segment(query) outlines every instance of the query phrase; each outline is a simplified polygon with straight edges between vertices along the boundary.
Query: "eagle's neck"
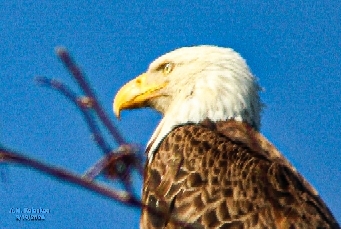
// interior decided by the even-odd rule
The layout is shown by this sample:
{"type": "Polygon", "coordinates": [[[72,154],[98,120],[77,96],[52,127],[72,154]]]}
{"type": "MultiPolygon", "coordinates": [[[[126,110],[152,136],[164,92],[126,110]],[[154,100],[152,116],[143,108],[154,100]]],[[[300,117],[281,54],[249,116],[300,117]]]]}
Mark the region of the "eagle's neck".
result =
{"type": "Polygon", "coordinates": [[[221,75],[215,75],[214,82],[210,76],[197,81],[194,87],[184,87],[172,100],[172,102],[164,112],[164,116],[152,136],[147,146],[149,164],[152,160],[155,152],[162,141],[175,127],[189,123],[196,124],[208,119],[214,122],[230,120],[234,120],[247,123],[257,130],[259,130],[260,124],[260,114],[262,105],[260,101],[258,93],[260,88],[252,75],[247,71],[240,72],[241,76],[234,71],[233,74],[225,73],[221,75]]]}

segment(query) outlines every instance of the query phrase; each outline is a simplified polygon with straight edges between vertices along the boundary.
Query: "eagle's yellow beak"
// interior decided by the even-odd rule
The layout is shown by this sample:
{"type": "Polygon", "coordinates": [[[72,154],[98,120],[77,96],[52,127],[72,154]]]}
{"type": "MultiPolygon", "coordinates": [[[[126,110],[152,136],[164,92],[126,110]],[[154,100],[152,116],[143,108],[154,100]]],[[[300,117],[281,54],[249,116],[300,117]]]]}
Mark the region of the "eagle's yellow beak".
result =
{"type": "Polygon", "coordinates": [[[141,107],[145,106],[147,101],[153,98],[160,96],[160,95],[157,91],[165,87],[167,83],[159,84],[147,84],[146,81],[148,74],[144,73],[139,76],[126,84],[119,90],[114,99],[113,104],[113,110],[115,115],[120,119],[120,111],[126,109],[132,109],[141,107]]]}

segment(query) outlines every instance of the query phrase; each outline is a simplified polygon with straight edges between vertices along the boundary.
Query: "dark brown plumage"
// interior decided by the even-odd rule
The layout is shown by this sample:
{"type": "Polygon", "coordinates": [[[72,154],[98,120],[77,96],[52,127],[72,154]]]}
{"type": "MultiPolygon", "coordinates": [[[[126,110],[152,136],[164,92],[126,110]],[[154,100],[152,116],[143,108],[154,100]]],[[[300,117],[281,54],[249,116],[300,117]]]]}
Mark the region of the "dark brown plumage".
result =
{"type": "Polygon", "coordinates": [[[266,139],[247,124],[234,121],[220,122],[214,123],[207,120],[199,124],[191,124],[180,126],[171,131],[161,143],[150,165],[146,167],[143,191],[143,202],[150,207],[160,212],[163,217],[157,216],[147,210],[142,211],[141,228],[267,228],[340,228],[329,210],[313,188],[300,176],[288,162],[266,139]]]}

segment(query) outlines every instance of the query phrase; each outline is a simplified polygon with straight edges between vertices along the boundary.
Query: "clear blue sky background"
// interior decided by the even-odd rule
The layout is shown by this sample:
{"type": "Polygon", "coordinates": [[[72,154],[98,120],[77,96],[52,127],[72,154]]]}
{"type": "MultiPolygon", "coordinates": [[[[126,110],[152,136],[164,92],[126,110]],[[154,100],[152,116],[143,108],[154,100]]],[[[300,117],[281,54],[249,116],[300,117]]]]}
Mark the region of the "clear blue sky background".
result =
{"type": "MultiPolygon", "coordinates": [[[[55,92],[38,86],[33,81],[34,76],[39,75],[58,78],[76,90],[75,84],[54,54],[54,47],[61,45],[66,46],[87,75],[104,107],[127,139],[132,142],[145,145],[160,118],[158,114],[150,110],[123,112],[122,121],[118,122],[112,113],[112,99],[119,88],[126,82],[144,71],[152,60],[162,54],[178,47],[202,44],[211,44],[233,48],[242,54],[265,89],[261,96],[267,107],[264,111],[262,121],[262,133],[274,143],[295,166],[316,188],[336,217],[341,223],[341,115],[341,4],[339,0],[297,1],[290,2],[282,0],[260,1],[158,1],[154,0],[138,3],[127,1],[38,1],[34,0],[20,1],[13,0],[0,2],[0,144],[20,151],[31,157],[81,173],[102,155],[91,141],[89,133],[81,117],[73,105],[55,92]]],[[[16,166],[2,164],[0,168],[6,179],[0,183],[0,228],[118,228],[129,229],[138,227],[139,211],[34,171],[16,166]],[[49,208],[51,212],[44,222],[16,222],[13,214],[7,213],[12,208],[35,207],[49,208]]],[[[142,182],[136,180],[138,189],[142,182]]]]}

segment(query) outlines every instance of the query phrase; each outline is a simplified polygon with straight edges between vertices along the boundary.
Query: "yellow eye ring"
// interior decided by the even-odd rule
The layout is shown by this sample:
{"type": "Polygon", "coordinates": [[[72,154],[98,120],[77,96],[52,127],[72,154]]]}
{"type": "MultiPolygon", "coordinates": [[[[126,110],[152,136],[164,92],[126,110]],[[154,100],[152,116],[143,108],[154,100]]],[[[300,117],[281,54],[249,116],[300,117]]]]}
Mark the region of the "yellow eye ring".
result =
{"type": "Polygon", "coordinates": [[[170,63],[166,63],[163,68],[163,74],[167,75],[168,74],[173,70],[174,66],[174,64],[170,63]]]}

